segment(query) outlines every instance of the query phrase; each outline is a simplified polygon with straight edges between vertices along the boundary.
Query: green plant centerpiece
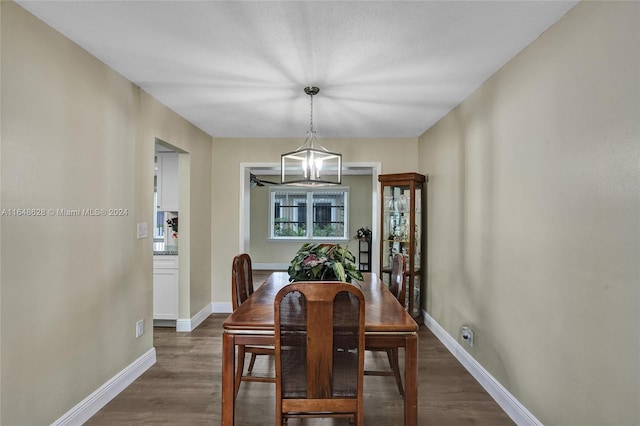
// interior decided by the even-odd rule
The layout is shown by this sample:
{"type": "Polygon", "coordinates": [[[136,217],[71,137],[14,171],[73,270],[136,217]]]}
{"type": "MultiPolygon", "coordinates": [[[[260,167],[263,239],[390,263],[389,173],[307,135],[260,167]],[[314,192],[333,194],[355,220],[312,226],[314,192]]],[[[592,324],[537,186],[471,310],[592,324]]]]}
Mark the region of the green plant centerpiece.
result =
{"type": "Polygon", "coordinates": [[[288,269],[291,282],[298,281],[334,281],[351,282],[352,279],[359,280],[363,279],[361,272],[357,268],[355,261],[355,257],[347,248],[337,244],[328,244],[306,243],[297,252],[288,269]]]}

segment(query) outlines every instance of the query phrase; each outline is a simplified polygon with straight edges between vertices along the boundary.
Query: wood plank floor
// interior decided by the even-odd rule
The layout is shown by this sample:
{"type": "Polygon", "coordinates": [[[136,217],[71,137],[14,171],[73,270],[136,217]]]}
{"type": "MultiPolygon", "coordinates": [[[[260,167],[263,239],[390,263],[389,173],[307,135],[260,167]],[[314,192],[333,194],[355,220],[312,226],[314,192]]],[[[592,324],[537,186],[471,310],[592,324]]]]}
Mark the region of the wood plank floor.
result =
{"type": "MultiPolygon", "coordinates": [[[[227,314],[213,314],[192,333],[177,333],[171,328],[154,328],[154,345],[157,351],[157,363],[148,370],[85,424],[89,425],[220,425],[221,401],[221,368],[222,324],[227,314]]],[[[418,417],[420,425],[485,425],[489,426],[512,425],[514,424],[495,402],[428,329],[422,326],[419,332],[419,364],[418,417]]],[[[393,426],[402,424],[403,400],[398,392],[393,377],[366,376],[364,393],[365,405],[365,424],[375,426],[393,426]]],[[[274,424],[274,385],[270,383],[242,382],[238,396],[236,425],[243,426],[274,424]]],[[[288,425],[348,425],[345,419],[317,419],[305,420],[291,419],[288,425]]],[[[387,362],[385,353],[367,354],[366,369],[386,368],[387,362]]],[[[267,357],[258,357],[254,373],[273,373],[273,362],[267,357]]]]}

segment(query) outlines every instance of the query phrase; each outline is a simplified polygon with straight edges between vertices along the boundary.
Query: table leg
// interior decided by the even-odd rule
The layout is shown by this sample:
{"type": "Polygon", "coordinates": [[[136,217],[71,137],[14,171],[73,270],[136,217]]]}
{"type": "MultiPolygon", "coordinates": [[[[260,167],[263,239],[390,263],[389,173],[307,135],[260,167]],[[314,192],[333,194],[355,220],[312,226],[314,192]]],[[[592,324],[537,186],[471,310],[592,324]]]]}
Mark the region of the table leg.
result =
{"type": "Polygon", "coordinates": [[[417,384],[418,370],[418,337],[416,333],[414,335],[406,337],[405,344],[405,412],[404,414],[406,426],[417,426],[417,394],[418,388],[417,384]]]}
{"type": "Polygon", "coordinates": [[[235,401],[235,379],[234,375],[235,369],[235,351],[234,334],[223,334],[222,357],[222,412],[221,416],[222,420],[222,425],[232,426],[234,423],[235,401]]]}

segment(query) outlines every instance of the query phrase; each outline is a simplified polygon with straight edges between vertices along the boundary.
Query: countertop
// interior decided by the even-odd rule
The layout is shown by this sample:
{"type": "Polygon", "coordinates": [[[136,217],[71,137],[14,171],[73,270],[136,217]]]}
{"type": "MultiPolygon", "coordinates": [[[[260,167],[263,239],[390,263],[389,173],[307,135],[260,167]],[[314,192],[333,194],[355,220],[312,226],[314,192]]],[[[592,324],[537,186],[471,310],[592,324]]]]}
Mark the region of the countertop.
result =
{"type": "Polygon", "coordinates": [[[178,247],[176,246],[171,245],[167,245],[164,243],[154,243],[153,246],[153,254],[156,255],[178,255],[178,247]]]}

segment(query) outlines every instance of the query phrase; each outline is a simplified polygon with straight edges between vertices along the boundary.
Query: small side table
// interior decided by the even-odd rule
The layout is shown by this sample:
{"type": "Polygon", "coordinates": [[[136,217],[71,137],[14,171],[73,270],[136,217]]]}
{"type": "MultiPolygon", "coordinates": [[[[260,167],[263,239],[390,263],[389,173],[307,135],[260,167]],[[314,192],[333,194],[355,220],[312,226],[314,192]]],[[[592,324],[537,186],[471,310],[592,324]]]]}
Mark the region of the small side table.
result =
{"type": "Polygon", "coordinates": [[[359,246],[359,271],[364,272],[371,272],[371,240],[361,239],[358,240],[359,246]]]}

